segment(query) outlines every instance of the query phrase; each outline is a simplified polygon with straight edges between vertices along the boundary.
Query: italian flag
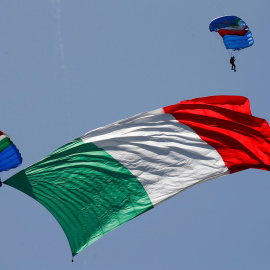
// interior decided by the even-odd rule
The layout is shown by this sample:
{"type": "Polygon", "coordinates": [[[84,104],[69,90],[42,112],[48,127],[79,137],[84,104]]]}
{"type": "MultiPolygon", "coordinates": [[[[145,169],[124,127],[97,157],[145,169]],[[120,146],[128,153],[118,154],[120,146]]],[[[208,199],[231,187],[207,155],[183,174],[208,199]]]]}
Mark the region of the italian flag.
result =
{"type": "Polygon", "coordinates": [[[248,99],[240,96],[213,96],[183,101],[177,104],[137,115],[101,128],[91,131],[63,146],[42,160],[25,169],[8,179],[5,183],[27,194],[39,202],[48,209],[57,220],[63,229],[68,239],[73,256],[78,253],[105,234],[122,224],[147,211],[173,196],[194,185],[235,172],[251,168],[270,170],[270,151],[269,147],[270,129],[268,124],[265,120],[252,116],[248,99]]]}

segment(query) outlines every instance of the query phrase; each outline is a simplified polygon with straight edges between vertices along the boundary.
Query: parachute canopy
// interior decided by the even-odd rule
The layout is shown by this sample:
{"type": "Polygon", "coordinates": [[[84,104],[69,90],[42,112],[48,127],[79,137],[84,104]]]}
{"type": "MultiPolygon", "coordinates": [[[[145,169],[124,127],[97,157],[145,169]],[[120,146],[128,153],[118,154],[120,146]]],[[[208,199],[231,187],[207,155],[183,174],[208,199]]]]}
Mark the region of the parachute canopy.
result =
{"type": "Polygon", "coordinates": [[[2,171],[6,171],[13,168],[17,167],[17,166],[21,165],[22,161],[22,159],[21,155],[16,147],[10,139],[8,135],[0,131],[0,172],[2,171]]]}
{"type": "Polygon", "coordinates": [[[219,34],[223,39],[224,44],[226,47],[226,49],[234,50],[239,50],[252,46],[254,42],[251,31],[249,29],[247,25],[243,20],[238,17],[234,16],[223,16],[215,19],[211,22],[209,26],[209,30],[212,32],[218,32],[219,34]]]}

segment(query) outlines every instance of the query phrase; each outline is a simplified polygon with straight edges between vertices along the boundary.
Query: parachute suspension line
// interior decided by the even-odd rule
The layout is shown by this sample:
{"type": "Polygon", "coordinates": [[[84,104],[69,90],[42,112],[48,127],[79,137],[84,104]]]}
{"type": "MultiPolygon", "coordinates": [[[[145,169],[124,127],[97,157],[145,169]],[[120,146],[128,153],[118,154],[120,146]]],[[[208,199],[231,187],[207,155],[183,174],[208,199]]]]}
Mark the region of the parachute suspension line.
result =
{"type": "Polygon", "coordinates": [[[236,59],[236,57],[238,54],[239,50],[231,50],[230,54],[232,58],[233,55],[236,59]]]}
{"type": "MultiPolygon", "coordinates": [[[[224,43],[222,38],[220,37],[219,33],[216,33],[216,35],[214,35],[219,41],[219,43],[220,41],[223,47],[224,45],[224,43]]],[[[230,50],[226,50],[229,55],[231,55],[229,51],[230,50]]]]}
{"type": "Polygon", "coordinates": [[[223,43],[221,44],[224,45],[223,40],[220,36],[219,33],[217,33],[214,35],[219,41],[219,42],[223,43]]]}
{"type": "Polygon", "coordinates": [[[227,49],[226,48],[227,53],[231,56],[229,57],[232,57],[232,51],[227,49]]]}
{"type": "MultiPolygon", "coordinates": [[[[0,184],[2,183],[2,184],[6,181],[4,180],[3,182],[1,181],[2,179],[6,179],[7,177],[7,171],[2,171],[1,174],[0,180],[0,184]]],[[[1,188],[1,185],[0,186],[1,188]]]]}
{"type": "Polygon", "coordinates": [[[238,50],[234,51],[235,58],[238,54],[238,52],[241,50],[238,50]]]}

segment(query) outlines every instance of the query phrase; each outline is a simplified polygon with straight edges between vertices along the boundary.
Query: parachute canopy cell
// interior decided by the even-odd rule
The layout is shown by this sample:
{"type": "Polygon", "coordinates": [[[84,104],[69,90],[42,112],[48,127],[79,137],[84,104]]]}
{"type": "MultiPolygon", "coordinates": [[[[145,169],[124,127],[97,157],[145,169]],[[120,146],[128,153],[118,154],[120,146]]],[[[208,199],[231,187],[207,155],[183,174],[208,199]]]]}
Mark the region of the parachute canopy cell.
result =
{"type": "Polygon", "coordinates": [[[247,25],[243,20],[238,17],[234,16],[223,16],[217,18],[210,22],[209,29],[212,32],[218,32],[219,34],[223,39],[224,44],[227,50],[228,49],[236,51],[234,50],[240,50],[249,47],[253,45],[254,41],[252,34],[247,25]]]}
{"type": "Polygon", "coordinates": [[[18,166],[21,165],[22,161],[22,159],[21,155],[16,147],[10,139],[8,135],[0,131],[0,172],[9,170],[18,166]]]}

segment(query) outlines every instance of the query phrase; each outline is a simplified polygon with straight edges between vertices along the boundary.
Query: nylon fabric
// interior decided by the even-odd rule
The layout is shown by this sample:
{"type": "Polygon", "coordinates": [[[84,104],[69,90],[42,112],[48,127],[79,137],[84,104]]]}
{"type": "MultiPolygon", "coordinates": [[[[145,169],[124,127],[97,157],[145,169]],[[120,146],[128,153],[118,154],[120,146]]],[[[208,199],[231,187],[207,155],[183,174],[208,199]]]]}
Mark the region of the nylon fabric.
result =
{"type": "Polygon", "coordinates": [[[73,256],[98,239],[102,236],[120,225],[152,208],[153,206],[144,189],[137,179],[124,167],[103,150],[90,143],[85,143],[78,139],[60,148],[44,159],[11,177],[4,183],[17,189],[27,194],[39,202],[50,211],[59,223],[67,236],[73,256]]]}
{"type": "Polygon", "coordinates": [[[216,149],[221,156],[231,173],[251,168],[256,168],[266,170],[270,170],[270,128],[266,120],[256,117],[251,115],[250,106],[248,99],[241,96],[212,96],[214,97],[199,98],[192,100],[183,101],[175,105],[164,108],[165,112],[173,115],[179,122],[188,126],[194,130],[203,140],[216,149]]]}
{"type": "Polygon", "coordinates": [[[122,120],[112,124],[87,133],[81,137],[83,141],[95,143],[99,147],[103,149],[127,168],[140,182],[145,189],[153,205],[155,206],[190,187],[196,184],[204,182],[208,180],[226,175],[229,171],[219,153],[211,146],[204,141],[191,129],[188,126],[180,124],[172,115],[164,114],[163,109],[140,114],[130,118],[122,120]]]}

